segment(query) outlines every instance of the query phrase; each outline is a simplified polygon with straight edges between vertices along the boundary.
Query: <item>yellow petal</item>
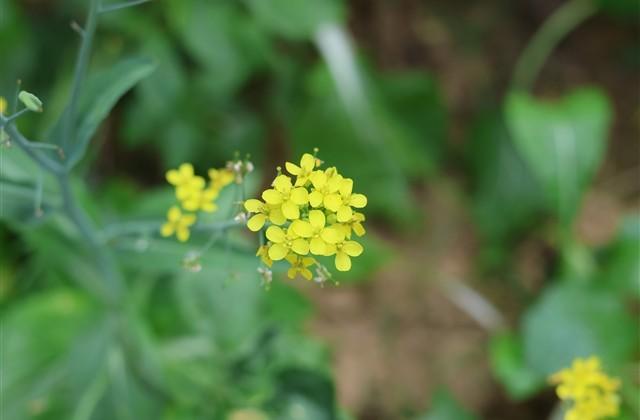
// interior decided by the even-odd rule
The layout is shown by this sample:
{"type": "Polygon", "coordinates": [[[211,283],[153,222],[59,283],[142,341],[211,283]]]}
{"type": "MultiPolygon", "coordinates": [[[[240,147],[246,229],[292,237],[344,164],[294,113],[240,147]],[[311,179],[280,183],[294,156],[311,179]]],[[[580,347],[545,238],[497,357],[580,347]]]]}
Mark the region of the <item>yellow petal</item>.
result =
{"type": "Polygon", "coordinates": [[[366,233],[365,229],[361,223],[354,223],[352,226],[353,230],[356,235],[360,237],[364,235],[366,233]]]}
{"type": "Polygon", "coordinates": [[[182,215],[180,210],[177,206],[172,206],[169,210],[167,214],[167,219],[171,222],[176,222],[180,219],[182,215]]]}
{"type": "Polygon", "coordinates": [[[181,179],[178,171],[176,170],[169,170],[166,174],[166,178],[169,183],[173,185],[177,185],[179,184],[181,179]]]}
{"type": "Polygon", "coordinates": [[[295,265],[298,259],[298,256],[292,253],[290,253],[284,258],[293,266],[295,265]]]}
{"type": "Polygon", "coordinates": [[[185,242],[189,239],[190,235],[189,229],[185,227],[181,227],[183,228],[179,228],[176,232],[176,235],[179,241],[184,242],[185,242]]]}
{"type": "Polygon", "coordinates": [[[313,276],[312,272],[308,269],[305,268],[305,269],[300,270],[301,275],[306,279],[310,281],[313,276]]]}
{"type": "Polygon", "coordinates": [[[194,170],[193,166],[189,163],[184,163],[180,165],[179,170],[180,175],[185,178],[189,178],[193,176],[194,174],[194,170]]]}
{"type": "Polygon", "coordinates": [[[264,207],[264,203],[256,199],[249,199],[244,202],[244,208],[248,211],[254,213],[261,212],[264,207]]]}
{"type": "Polygon", "coordinates": [[[352,217],[352,210],[349,206],[345,206],[343,205],[338,209],[337,214],[337,218],[338,222],[344,223],[350,221],[352,217]]]}
{"type": "Polygon", "coordinates": [[[344,233],[338,229],[333,227],[329,227],[324,229],[321,233],[321,238],[329,244],[334,244],[340,242],[344,240],[344,233]]]}
{"type": "Polygon", "coordinates": [[[325,242],[321,239],[317,237],[311,239],[310,244],[310,252],[315,255],[325,255],[326,251],[326,246],[325,242]]]}
{"type": "Polygon", "coordinates": [[[301,166],[305,171],[309,172],[313,170],[315,166],[315,161],[316,161],[313,155],[306,153],[302,156],[301,161],[301,166]]]}
{"type": "Polygon", "coordinates": [[[352,192],[353,186],[353,180],[349,178],[345,178],[341,181],[340,185],[340,189],[339,190],[341,195],[345,197],[349,196],[352,192]]]}
{"type": "Polygon", "coordinates": [[[274,188],[278,191],[282,193],[286,193],[290,191],[292,187],[292,185],[291,178],[285,175],[280,175],[275,178],[275,179],[273,183],[274,188]]]}
{"type": "Polygon", "coordinates": [[[298,236],[305,238],[310,238],[313,234],[313,229],[310,223],[306,221],[300,220],[294,220],[291,225],[293,232],[298,236]]]}
{"type": "Polygon", "coordinates": [[[162,225],[161,230],[161,234],[163,237],[167,237],[172,235],[174,232],[174,225],[170,223],[166,223],[162,225]]]}
{"type": "Polygon", "coordinates": [[[322,193],[316,190],[316,191],[311,192],[309,195],[309,203],[310,203],[312,207],[318,207],[322,205],[324,197],[322,193]]]}
{"type": "Polygon", "coordinates": [[[346,253],[342,252],[338,252],[336,255],[335,261],[335,265],[338,271],[349,271],[351,268],[351,261],[349,257],[346,253]]]}
{"type": "Polygon", "coordinates": [[[278,225],[282,225],[286,222],[286,218],[282,212],[283,211],[279,208],[274,208],[269,211],[269,219],[273,224],[278,225]]]}
{"type": "Polygon", "coordinates": [[[315,171],[310,175],[310,179],[315,189],[322,189],[325,185],[327,181],[327,177],[324,172],[320,171],[315,171]]]}
{"type": "Polygon", "coordinates": [[[353,194],[351,197],[349,204],[354,207],[358,208],[362,208],[366,206],[367,204],[367,199],[365,195],[361,194],[353,194]]]}
{"type": "Polygon", "coordinates": [[[285,241],[286,237],[285,233],[280,227],[274,226],[269,226],[266,231],[266,238],[275,243],[281,243],[285,241]]]}
{"type": "Polygon", "coordinates": [[[294,175],[299,175],[301,172],[301,168],[294,164],[290,162],[286,162],[285,165],[286,170],[291,174],[294,175]]]}
{"type": "Polygon", "coordinates": [[[337,250],[336,245],[327,243],[325,245],[325,251],[324,256],[331,256],[335,254],[337,250]]]}
{"type": "Polygon", "coordinates": [[[343,245],[342,249],[345,253],[349,255],[349,256],[356,257],[362,254],[363,250],[363,247],[358,242],[352,241],[346,241],[343,245]]]}
{"type": "Polygon", "coordinates": [[[264,225],[266,221],[266,216],[263,214],[256,214],[248,220],[247,225],[247,226],[251,231],[256,232],[260,230],[264,225]]]}
{"type": "Polygon", "coordinates": [[[336,212],[337,212],[341,205],[342,205],[342,201],[341,197],[337,194],[329,194],[324,196],[324,206],[331,211],[336,212]]]}
{"type": "Polygon", "coordinates": [[[295,252],[300,255],[307,255],[309,252],[309,242],[306,240],[301,238],[297,238],[299,239],[296,239],[292,242],[291,249],[295,252]]]}
{"type": "Polygon", "coordinates": [[[311,210],[309,213],[309,221],[312,227],[313,227],[317,230],[324,228],[326,221],[326,220],[325,216],[323,212],[319,210],[311,210]]]}
{"type": "Polygon", "coordinates": [[[196,216],[192,214],[185,214],[181,217],[180,222],[181,224],[185,226],[189,226],[195,223],[196,220],[196,216]]]}
{"type": "Polygon", "coordinates": [[[316,263],[316,260],[314,258],[310,257],[305,257],[302,259],[302,263],[304,267],[308,267],[311,266],[316,263]]]}
{"type": "Polygon", "coordinates": [[[287,272],[287,274],[288,278],[293,279],[296,277],[297,271],[295,268],[289,268],[287,272]]]}
{"type": "Polygon", "coordinates": [[[298,188],[294,188],[291,193],[291,201],[295,204],[300,205],[304,205],[308,203],[308,192],[305,188],[299,187],[298,188]]]}
{"type": "Polygon", "coordinates": [[[267,189],[262,193],[262,197],[265,202],[269,204],[275,205],[283,203],[282,202],[282,194],[276,190],[274,189],[267,189]]]}
{"type": "Polygon", "coordinates": [[[275,243],[277,244],[272,244],[269,249],[268,254],[271,259],[275,261],[282,260],[288,253],[288,249],[284,246],[281,244],[279,244],[275,243]]]}
{"type": "Polygon", "coordinates": [[[287,219],[294,220],[299,218],[299,210],[298,206],[289,201],[283,203],[281,208],[284,215],[287,219]]]}

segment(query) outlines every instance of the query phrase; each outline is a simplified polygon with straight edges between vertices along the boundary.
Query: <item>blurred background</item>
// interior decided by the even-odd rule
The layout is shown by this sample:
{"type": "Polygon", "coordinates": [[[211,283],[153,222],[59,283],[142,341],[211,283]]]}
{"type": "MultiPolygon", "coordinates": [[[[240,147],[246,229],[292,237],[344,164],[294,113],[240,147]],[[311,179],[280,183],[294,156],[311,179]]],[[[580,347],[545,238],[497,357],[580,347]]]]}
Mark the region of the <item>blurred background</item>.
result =
{"type": "MultiPolygon", "coordinates": [[[[356,189],[368,196],[365,251],[348,274],[336,275],[339,286],[287,279],[277,267],[269,290],[260,285],[255,237],[238,228],[201,257],[199,271],[183,265],[185,255],[208,239],[197,234],[186,246],[152,232],[130,232],[110,242],[127,280],[128,292],[121,309],[105,308],[77,284],[96,275],[71,227],[55,217],[55,188],[44,187],[43,216],[33,211],[33,198],[18,188],[33,183],[34,175],[18,148],[2,146],[0,223],[1,411],[6,419],[436,419],[559,419],[557,398],[545,378],[578,356],[598,355],[610,373],[623,379],[622,419],[640,418],[640,390],[638,325],[640,289],[640,4],[633,0],[478,0],[156,0],[100,17],[86,90],[96,98],[109,97],[94,81],[110,77],[117,85],[119,68],[151,62],[155,70],[120,97],[99,130],[77,172],[77,195],[101,227],[131,221],[162,220],[174,197],[164,172],[188,161],[201,173],[249,153],[257,169],[248,181],[249,196],[257,196],[280,165],[318,147],[322,159],[355,180],[356,189]]],[[[44,101],[45,113],[24,116],[18,126],[33,139],[46,139],[65,105],[80,39],[70,22],[84,23],[88,2],[76,0],[0,0],[0,95],[12,99],[17,81],[44,101]]],[[[226,218],[233,199],[230,192],[221,196],[219,218],[226,218]]]]}

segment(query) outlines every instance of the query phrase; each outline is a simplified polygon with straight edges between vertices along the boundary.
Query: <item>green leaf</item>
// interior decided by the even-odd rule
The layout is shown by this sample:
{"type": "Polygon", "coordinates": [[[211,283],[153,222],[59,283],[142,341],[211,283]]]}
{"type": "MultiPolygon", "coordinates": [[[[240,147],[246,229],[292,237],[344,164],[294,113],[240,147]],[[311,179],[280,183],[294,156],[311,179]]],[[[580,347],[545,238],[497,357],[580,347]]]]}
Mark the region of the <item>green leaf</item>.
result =
{"type": "Polygon", "coordinates": [[[599,166],[603,156],[612,114],[610,105],[605,94],[598,90],[585,88],[577,90],[555,102],[541,101],[521,92],[513,93],[507,97],[505,104],[506,121],[519,152],[543,187],[549,209],[555,212],[563,223],[568,224],[574,217],[585,189],[599,166]]]}
{"type": "Polygon", "coordinates": [[[545,378],[564,367],[569,366],[574,358],[595,355],[601,358],[605,367],[615,371],[632,356],[638,337],[638,331],[633,319],[617,296],[585,285],[563,282],[547,289],[536,304],[530,307],[524,316],[523,325],[524,355],[527,367],[545,378]]]}
{"type": "Polygon", "coordinates": [[[489,346],[489,353],[492,370],[496,376],[505,387],[508,394],[513,398],[517,400],[523,399],[535,393],[545,382],[544,378],[532,371],[526,366],[524,358],[522,345],[520,337],[508,332],[503,332],[495,335],[491,338],[489,346]]]}
{"type": "Polygon", "coordinates": [[[427,413],[416,420],[473,420],[478,418],[462,407],[458,401],[453,397],[449,391],[443,388],[441,388],[434,393],[431,403],[431,407],[427,413]]]}
{"type": "Polygon", "coordinates": [[[334,0],[307,0],[302,2],[298,0],[246,0],[257,21],[271,31],[284,37],[296,40],[308,39],[312,38],[315,31],[321,24],[338,22],[343,19],[344,11],[341,2],[334,0]]]}
{"type": "Polygon", "coordinates": [[[76,123],[76,138],[71,150],[67,150],[68,164],[72,166],[84,156],[89,143],[100,123],[105,119],[116,102],[139,81],[150,74],[156,66],[151,61],[141,58],[134,58],[122,61],[101,72],[97,73],[87,80],[79,108],[78,117],[76,123]]]}
{"type": "Polygon", "coordinates": [[[635,215],[626,219],[615,242],[605,250],[603,258],[603,269],[598,278],[598,284],[604,287],[614,291],[624,297],[629,296],[634,296],[640,299],[640,260],[639,256],[640,244],[640,216],[635,215]]]}

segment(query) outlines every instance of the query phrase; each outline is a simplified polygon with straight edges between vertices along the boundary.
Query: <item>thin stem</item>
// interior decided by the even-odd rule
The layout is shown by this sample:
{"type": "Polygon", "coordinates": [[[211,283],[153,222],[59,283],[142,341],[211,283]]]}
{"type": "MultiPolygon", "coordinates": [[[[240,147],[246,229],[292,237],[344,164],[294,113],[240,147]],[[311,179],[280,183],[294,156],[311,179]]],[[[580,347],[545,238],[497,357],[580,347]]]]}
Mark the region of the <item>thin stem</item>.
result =
{"type": "Polygon", "coordinates": [[[6,124],[7,117],[0,115],[0,123],[2,123],[3,127],[6,132],[27,155],[44,169],[54,174],[58,175],[64,173],[65,171],[64,167],[57,162],[43,155],[31,147],[32,142],[26,139],[17,129],[13,123],[6,124]]]}
{"type": "Polygon", "coordinates": [[[518,60],[516,65],[511,83],[510,90],[530,90],[544,63],[553,50],[566,35],[598,11],[596,3],[592,0],[570,0],[558,8],[543,24],[530,41],[518,60]]]}
{"type": "Polygon", "coordinates": [[[5,125],[10,123],[18,118],[22,115],[30,111],[28,110],[30,109],[25,108],[21,110],[8,117],[5,118],[0,124],[0,128],[4,127],[5,125]]]}
{"type": "Polygon", "coordinates": [[[99,12],[102,13],[106,13],[131,7],[145,3],[149,2],[151,0],[129,0],[131,1],[126,1],[121,3],[110,5],[104,6],[100,8],[99,12]]]}
{"type": "Polygon", "coordinates": [[[97,25],[97,19],[100,6],[100,0],[91,0],[87,19],[83,33],[81,45],[77,58],[74,74],[69,103],[64,115],[63,130],[63,138],[64,146],[68,146],[69,142],[75,142],[75,131],[74,127],[79,99],[79,93],[87,71],[91,50],[93,40],[97,25]]]}

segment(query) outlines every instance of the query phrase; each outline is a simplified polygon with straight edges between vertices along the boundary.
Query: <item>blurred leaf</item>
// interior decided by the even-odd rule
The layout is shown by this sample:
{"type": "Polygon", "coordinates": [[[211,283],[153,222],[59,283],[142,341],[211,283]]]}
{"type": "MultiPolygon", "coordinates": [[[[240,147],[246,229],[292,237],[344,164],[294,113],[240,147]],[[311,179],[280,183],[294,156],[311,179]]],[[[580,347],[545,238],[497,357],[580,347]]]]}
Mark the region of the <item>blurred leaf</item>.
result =
{"type": "Polygon", "coordinates": [[[43,213],[40,217],[36,213],[35,207],[36,187],[33,185],[27,185],[10,181],[0,177],[0,190],[2,193],[2,211],[0,211],[0,220],[7,220],[15,223],[36,224],[42,222],[44,216],[56,210],[53,205],[47,200],[43,199],[40,207],[43,213]]]}
{"type": "MultiPolygon", "coordinates": [[[[134,58],[118,63],[88,78],[79,106],[78,118],[75,123],[77,127],[75,142],[72,149],[65,147],[69,165],[73,165],[83,157],[90,141],[99,125],[120,98],[139,81],[151,73],[156,65],[146,59],[134,58]]],[[[62,132],[64,115],[53,130],[51,136],[54,141],[69,141],[66,139],[60,139],[62,132]]]]}
{"type": "Polygon", "coordinates": [[[539,301],[528,309],[523,320],[524,355],[527,367],[546,378],[550,374],[570,365],[574,358],[595,355],[599,356],[607,368],[615,371],[632,356],[638,337],[636,324],[620,300],[613,294],[584,285],[563,282],[546,289],[539,301]]]}
{"type": "Polygon", "coordinates": [[[477,418],[462,407],[458,401],[453,397],[449,391],[443,388],[441,388],[434,393],[431,403],[431,407],[427,413],[416,420],[473,420],[477,418]]]}
{"type": "Polygon", "coordinates": [[[472,171],[475,190],[473,208],[479,229],[489,245],[483,249],[484,254],[494,263],[503,258],[508,246],[508,241],[519,231],[531,223],[535,216],[543,207],[543,195],[539,185],[514,148],[500,114],[494,110],[485,113],[478,118],[473,127],[471,135],[471,145],[468,156],[472,171]]]}
{"type": "Polygon", "coordinates": [[[342,20],[344,13],[342,1],[338,0],[309,0],[302,2],[295,0],[245,0],[259,23],[271,31],[281,36],[295,40],[310,39],[321,24],[330,23],[336,23],[342,20]]]}
{"type": "Polygon", "coordinates": [[[618,237],[612,245],[605,250],[604,257],[604,266],[602,272],[598,278],[601,285],[617,292],[623,297],[631,296],[635,295],[636,298],[640,298],[640,216],[634,215],[624,220],[623,225],[618,237]]]}
{"type": "Polygon", "coordinates": [[[489,346],[489,351],[491,366],[494,373],[506,389],[507,393],[513,398],[518,400],[529,397],[537,391],[545,382],[544,378],[532,371],[526,366],[524,358],[522,344],[519,336],[516,336],[509,332],[495,334],[491,339],[489,346]]]}
{"type": "Polygon", "coordinates": [[[597,89],[579,89],[555,102],[546,102],[538,100],[523,92],[513,93],[507,97],[505,104],[506,121],[519,152],[544,188],[549,209],[555,211],[562,222],[568,224],[574,217],[584,190],[599,166],[604,153],[612,112],[606,95],[597,89]]]}
{"type": "Polygon", "coordinates": [[[636,0],[597,0],[603,10],[614,16],[628,21],[629,23],[633,22],[637,22],[638,16],[640,13],[640,3],[636,0]]]}
{"type": "Polygon", "coordinates": [[[337,416],[334,386],[330,378],[318,372],[299,368],[292,367],[281,370],[278,374],[276,381],[277,388],[272,404],[272,410],[276,413],[276,418],[284,420],[295,420],[299,419],[312,420],[334,420],[337,416]]]}

